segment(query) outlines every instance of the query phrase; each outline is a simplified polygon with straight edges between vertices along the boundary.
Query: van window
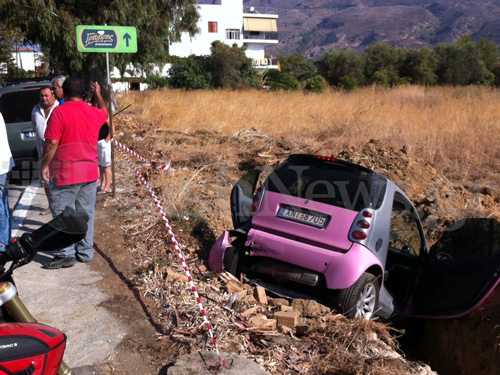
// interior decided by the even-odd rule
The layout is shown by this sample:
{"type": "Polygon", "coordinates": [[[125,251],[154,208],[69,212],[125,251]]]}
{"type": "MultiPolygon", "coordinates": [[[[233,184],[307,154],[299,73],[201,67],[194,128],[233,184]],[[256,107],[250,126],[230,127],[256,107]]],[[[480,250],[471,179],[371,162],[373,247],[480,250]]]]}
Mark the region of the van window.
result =
{"type": "Polygon", "coordinates": [[[31,122],[31,113],[35,105],[36,105],[40,102],[39,91],[38,89],[34,90],[24,90],[13,92],[3,94],[0,98],[0,111],[2,114],[6,124],[22,122],[31,122]]]}

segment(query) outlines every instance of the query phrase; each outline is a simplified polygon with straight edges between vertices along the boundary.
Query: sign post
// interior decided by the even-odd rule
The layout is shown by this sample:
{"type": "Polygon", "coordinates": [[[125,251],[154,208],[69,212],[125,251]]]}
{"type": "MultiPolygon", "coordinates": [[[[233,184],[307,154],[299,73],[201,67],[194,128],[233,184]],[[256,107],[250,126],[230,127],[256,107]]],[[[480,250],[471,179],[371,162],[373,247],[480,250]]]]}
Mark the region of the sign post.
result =
{"type": "MultiPolygon", "coordinates": [[[[106,53],[107,76],[108,92],[108,103],[109,125],[112,140],[114,136],[113,117],[111,103],[112,94],[109,61],[109,53],[137,53],[137,32],[135,27],[121,26],[78,25],[76,29],[78,51],[85,52],[106,53]]],[[[112,168],[112,195],[114,199],[116,194],[114,160],[114,152],[112,146],[111,150],[112,168]]]]}

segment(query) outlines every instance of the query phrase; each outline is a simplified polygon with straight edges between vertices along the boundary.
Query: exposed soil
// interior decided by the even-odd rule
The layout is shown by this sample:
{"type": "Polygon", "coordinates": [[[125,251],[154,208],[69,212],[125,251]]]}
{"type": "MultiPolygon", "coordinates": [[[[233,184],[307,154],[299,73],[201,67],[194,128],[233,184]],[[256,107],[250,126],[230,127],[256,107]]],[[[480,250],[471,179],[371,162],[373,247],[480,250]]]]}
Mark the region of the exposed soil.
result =
{"type": "MultiPolygon", "coordinates": [[[[431,373],[428,369],[399,355],[393,329],[379,322],[350,322],[331,311],[315,311],[303,316],[304,334],[278,329],[271,335],[242,329],[242,315],[257,302],[240,299],[230,308],[223,307],[234,294],[223,281],[205,267],[210,247],[223,230],[231,227],[228,195],[233,185],[246,170],[257,167],[269,171],[291,153],[313,153],[331,155],[367,166],[385,175],[397,183],[412,199],[420,212],[431,244],[456,220],[466,217],[499,217],[500,198],[497,181],[470,183],[449,180],[432,167],[409,157],[405,149],[397,150],[374,140],[360,148],[338,149],[333,139],[304,141],[273,139],[250,128],[240,131],[231,137],[209,132],[190,134],[150,129],[140,130],[131,118],[125,118],[118,127],[125,135],[116,138],[148,160],[159,159],[159,165],[171,164],[173,171],[155,170],[128,154],[161,202],[174,234],[193,276],[221,350],[238,353],[253,359],[273,373],[286,373],[395,374],[431,373]],[[396,353],[390,357],[382,353],[396,353]]],[[[105,275],[102,286],[112,298],[104,305],[127,323],[131,332],[118,348],[116,354],[102,365],[106,373],[121,375],[138,374],[161,374],[179,355],[201,349],[213,349],[175,250],[161,215],[149,193],[120,153],[115,149],[116,196],[98,196],[95,239],[97,255],[92,265],[105,275]]],[[[432,332],[424,338],[426,350],[434,355],[444,346],[449,354],[449,362],[440,362],[439,374],[464,373],[487,374],[500,373],[500,363],[498,354],[500,310],[497,296],[479,314],[449,323],[436,323],[426,328],[432,332]],[[461,357],[460,367],[467,361],[468,353],[453,354],[452,342],[456,341],[453,332],[472,332],[477,332],[477,346],[484,350],[476,352],[469,362],[482,362],[482,368],[467,372],[456,369],[456,355],[461,357]],[[492,362],[487,365],[482,360],[481,355],[492,362]]],[[[263,306],[262,312],[269,315],[275,307],[263,306]]]]}

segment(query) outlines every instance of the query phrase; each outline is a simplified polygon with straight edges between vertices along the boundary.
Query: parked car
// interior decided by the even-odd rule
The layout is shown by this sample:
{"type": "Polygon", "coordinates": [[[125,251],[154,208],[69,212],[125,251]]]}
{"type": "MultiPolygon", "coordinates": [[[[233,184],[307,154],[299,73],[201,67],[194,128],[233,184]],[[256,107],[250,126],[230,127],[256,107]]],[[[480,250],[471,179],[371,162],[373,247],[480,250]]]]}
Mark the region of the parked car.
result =
{"type": "Polygon", "coordinates": [[[36,146],[36,135],[31,126],[31,114],[33,107],[40,102],[39,91],[40,87],[45,86],[51,86],[51,81],[32,81],[34,82],[16,83],[8,85],[0,89],[0,112],[2,113],[6,126],[10,148],[17,167],[20,167],[24,161],[32,162],[38,160],[38,156],[36,146]]]}
{"type": "Polygon", "coordinates": [[[471,219],[458,222],[444,234],[442,240],[429,250],[417,211],[406,194],[391,181],[377,172],[349,162],[333,158],[311,155],[292,155],[272,172],[255,193],[260,171],[249,171],[234,187],[231,193],[231,209],[234,229],[225,231],[213,246],[209,255],[209,268],[220,273],[226,271],[240,277],[241,273],[247,282],[260,285],[276,295],[289,298],[315,299],[351,317],[411,318],[416,317],[441,318],[463,316],[478,306],[498,284],[500,272],[500,222],[493,219],[471,219]]]}

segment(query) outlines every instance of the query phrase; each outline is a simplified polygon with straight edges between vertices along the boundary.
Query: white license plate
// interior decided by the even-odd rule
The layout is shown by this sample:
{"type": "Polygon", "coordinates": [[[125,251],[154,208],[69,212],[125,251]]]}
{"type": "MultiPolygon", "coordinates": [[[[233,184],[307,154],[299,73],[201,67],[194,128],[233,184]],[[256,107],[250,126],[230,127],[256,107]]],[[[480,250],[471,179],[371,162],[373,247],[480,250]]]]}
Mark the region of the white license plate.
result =
{"type": "Polygon", "coordinates": [[[36,133],[34,132],[25,132],[26,138],[32,138],[36,136],[36,133]]]}
{"type": "Polygon", "coordinates": [[[278,212],[277,216],[283,218],[298,222],[320,228],[324,228],[327,222],[328,216],[317,212],[308,211],[301,209],[297,207],[287,206],[281,206],[278,212]]]}

